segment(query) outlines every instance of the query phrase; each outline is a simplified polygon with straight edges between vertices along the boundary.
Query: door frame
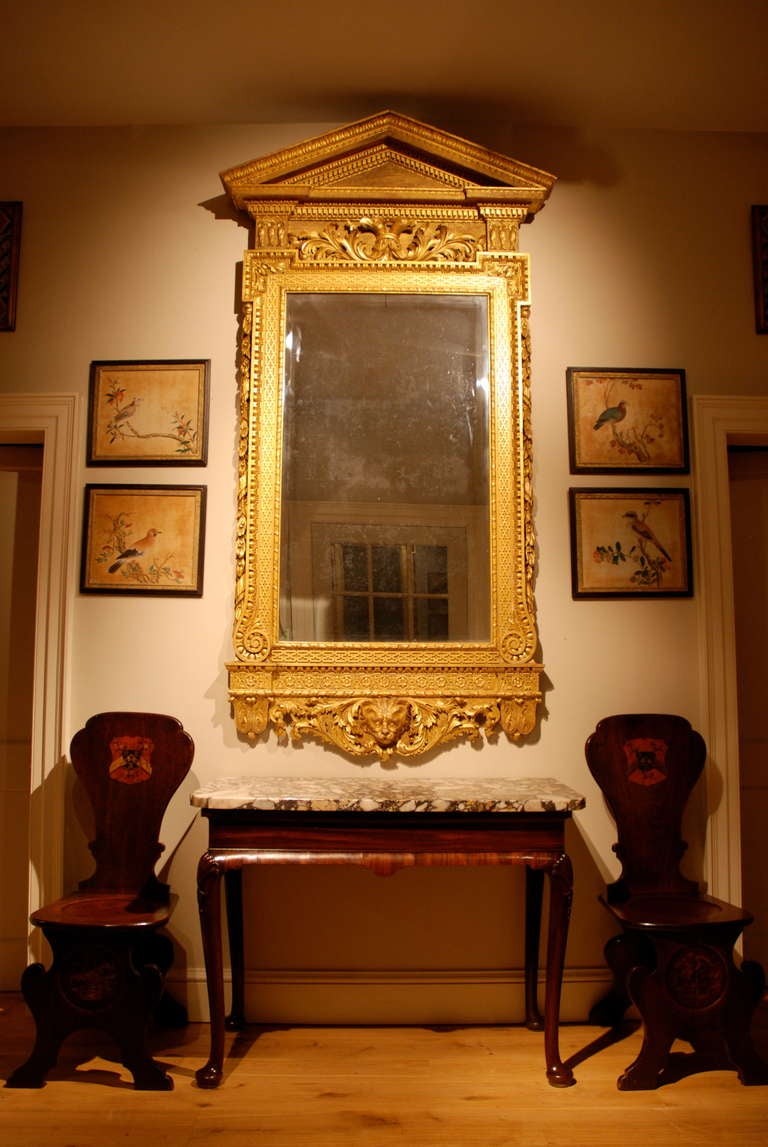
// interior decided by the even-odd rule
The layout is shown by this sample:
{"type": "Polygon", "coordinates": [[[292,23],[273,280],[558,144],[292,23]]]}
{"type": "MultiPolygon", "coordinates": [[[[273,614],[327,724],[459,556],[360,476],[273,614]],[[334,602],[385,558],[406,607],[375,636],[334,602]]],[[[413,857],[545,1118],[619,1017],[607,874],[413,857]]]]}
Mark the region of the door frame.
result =
{"type": "Polygon", "coordinates": [[[74,518],[76,461],[80,456],[79,396],[74,394],[0,394],[0,442],[42,442],[43,460],[35,621],[31,753],[28,901],[30,911],[63,893],[63,837],[65,738],[67,729],[69,644],[71,608],[76,578],[77,545],[73,544],[78,531],[74,518]]]}
{"type": "Polygon", "coordinates": [[[702,730],[710,752],[707,785],[709,828],[705,861],[709,891],[717,897],[738,904],[741,899],[741,842],[738,702],[728,450],[729,445],[768,445],[768,397],[713,395],[697,395],[692,398],[693,463],[698,549],[698,604],[702,730]]]}

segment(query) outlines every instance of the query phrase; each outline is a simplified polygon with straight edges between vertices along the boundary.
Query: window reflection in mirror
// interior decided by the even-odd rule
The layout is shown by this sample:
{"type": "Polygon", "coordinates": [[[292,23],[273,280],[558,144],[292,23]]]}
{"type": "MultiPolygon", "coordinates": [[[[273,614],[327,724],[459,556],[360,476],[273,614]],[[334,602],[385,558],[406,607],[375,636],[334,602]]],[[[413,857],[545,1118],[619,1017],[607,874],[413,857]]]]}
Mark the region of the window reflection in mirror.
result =
{"type": "Polygon", "coordinates": [[[485,295],[443,295],[420,293],[289,292],[286,297],[283,411],[282,506],[280,581],[281,639],[292,641],[484,641],[489,639],[489,399],[488,300],[485,295]]]}

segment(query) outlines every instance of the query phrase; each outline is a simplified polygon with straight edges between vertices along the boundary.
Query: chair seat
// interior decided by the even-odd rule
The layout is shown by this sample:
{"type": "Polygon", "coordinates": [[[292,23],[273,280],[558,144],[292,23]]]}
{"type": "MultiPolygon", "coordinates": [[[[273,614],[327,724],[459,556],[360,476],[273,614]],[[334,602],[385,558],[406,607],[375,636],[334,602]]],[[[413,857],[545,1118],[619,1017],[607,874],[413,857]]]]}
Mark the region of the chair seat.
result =
{"type": "Polygon", "coordinates": [[[173,895],[167,903],[159,904],[143,901],[132,892],[117,892],[102,890],[76,893],[58,900],[35,911],[29,919],[37,926],[62,926],[102,928],[138,927],[157,928],[166,924],[170,918],[177,898],[173,895]]]}
{"type": "Polygon", "coordinates": [[[719,925],[738,924],[745,926],[753,921],[752,913],[716,898],[704,895],[694,896],[685,896],[657,894],[636,895],[621,904],[609,903],[606,898],[600,897],[618,922],[626,926],[647,930],[682,929],[719,925]]]}

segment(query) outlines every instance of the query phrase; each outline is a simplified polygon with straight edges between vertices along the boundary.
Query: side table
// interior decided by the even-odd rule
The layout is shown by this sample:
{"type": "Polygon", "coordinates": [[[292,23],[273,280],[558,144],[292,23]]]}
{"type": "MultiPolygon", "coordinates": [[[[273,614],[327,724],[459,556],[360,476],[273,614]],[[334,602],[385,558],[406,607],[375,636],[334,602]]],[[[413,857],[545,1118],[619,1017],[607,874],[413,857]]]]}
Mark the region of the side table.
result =
{"type": "Polygon", "coordinates": [[[221,1083],[226,1029],[245,1025],[242,869],[249,864],[355,864],[384,876],[408,866],[524,865],[526,870],[525,959],[526,1025],[543,1031],[547,1079],[553,1086],[564,1087],[575,1083],[571,1069],[561,1061],[559,1050],[559,1015],[562,979],[572,896],[572,866],[565,849],[565,826],[573,811],[584,807],[584,797],[556,780],[543,778],[414,781],[353,779],[332,780],[250,776],[215,780],[191,794],[191,801],[209,822],[209,845],[198,865],[198,896],[210,1011],[211,1048],[208,1062],[195,1074],[200,1088],[215,1088],[221,1083]],[[537,973],[544,875],[549,877],[550,897],[543,1022],[537,1004],[537,973]],[[221,884],[224,880],[232,975],[232,1007],[225,1019],[221,918],[221,884]]]}

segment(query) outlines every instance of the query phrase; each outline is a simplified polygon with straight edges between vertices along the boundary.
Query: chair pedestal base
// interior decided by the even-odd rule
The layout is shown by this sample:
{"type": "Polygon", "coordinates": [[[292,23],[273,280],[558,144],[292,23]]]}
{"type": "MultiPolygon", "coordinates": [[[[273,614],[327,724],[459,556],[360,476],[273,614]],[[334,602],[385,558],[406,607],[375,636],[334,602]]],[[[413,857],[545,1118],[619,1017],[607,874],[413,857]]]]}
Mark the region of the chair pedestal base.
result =
{"type": "Polygon", "coordinates": [[[619,1090],[649,1090],[701,1070],[735,1070],[744,1085],[768,1084],[768,1066],[755,1051],[750,1036],[751,1020],[766,981],[760,965],[746,961],[739,970],[733,962],[733,946],[742,928],[708,928],[700,935],[689,928],[680,931],[627,929],[608,943],[604,954],[615,976],[616,988],[593,1010],[592,1019],[611,1017],[615,1024],[631,1000],[636,1005],[643,1022],[643,1041],[639,1055],[617,1080],[619,1090]],[[670,1052],[677,1039],[689,1042],[693,1050],[690,1054],[670,1052]]]}
{"type": "Polygon", "coordinates": [[[146,1048],[146,1036],[153,1014],[162,994],[165,975],[172,961],[173,951],[170,939],[151,930],[137,937],[135,928],[43,928],[54,954],[51,966],[47,971],[42,964],[31,964],[22,975],[21,990],[35,1021],[36,1037],[31,1056],[11,1074],[4,1086],[12,1088],[41,1088],[49,1071],[55,1066],[61,1046],[66,1037],[76,1030],[99,1029],[109,1034],[117,1046],[121,1063],[132,1073],[136,1090],[171,1090],[174,1082],[151,1057],[146,1048]]]}

